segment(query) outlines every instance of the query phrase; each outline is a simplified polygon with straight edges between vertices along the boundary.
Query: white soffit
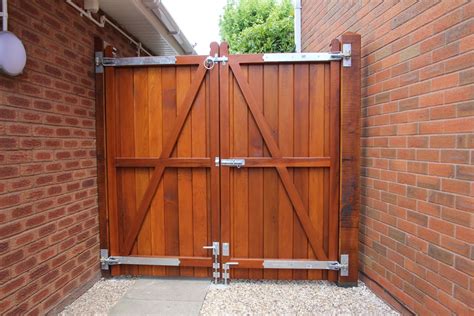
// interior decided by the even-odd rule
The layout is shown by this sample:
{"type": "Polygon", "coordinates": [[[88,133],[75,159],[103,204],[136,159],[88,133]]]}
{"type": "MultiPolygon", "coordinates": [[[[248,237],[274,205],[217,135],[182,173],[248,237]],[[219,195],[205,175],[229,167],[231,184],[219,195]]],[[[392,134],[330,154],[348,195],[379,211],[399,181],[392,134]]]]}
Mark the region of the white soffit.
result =
{"type": "Polygon", "coordinates": [[[164,14],[154,7],[154,3],[163,7],[159,0],[155,1],[145,0],[100,0],[100,9],[103,11],[143,44],[144,47],[148,48],[156,55],[173,55],[196,54],[192,46],[183,34],[169,31],[170,23],[176,25],[174,21],[167,11],[164,14]]]}

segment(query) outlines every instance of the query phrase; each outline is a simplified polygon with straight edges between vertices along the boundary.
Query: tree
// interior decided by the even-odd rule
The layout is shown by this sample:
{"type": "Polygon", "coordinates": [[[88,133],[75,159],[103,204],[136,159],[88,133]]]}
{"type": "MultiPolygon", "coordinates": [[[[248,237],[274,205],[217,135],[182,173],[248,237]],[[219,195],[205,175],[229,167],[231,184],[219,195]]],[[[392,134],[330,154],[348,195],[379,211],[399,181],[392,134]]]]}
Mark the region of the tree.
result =
{"type": "Polygon", "coordinates": [[[229,42],[230,53],[260,53],[283,52],[293,52],[295,48],[294,39],[294,15],[293,6],[290,0],[229,0],[220,19],[220,33],[223,40],[229,42]]]}

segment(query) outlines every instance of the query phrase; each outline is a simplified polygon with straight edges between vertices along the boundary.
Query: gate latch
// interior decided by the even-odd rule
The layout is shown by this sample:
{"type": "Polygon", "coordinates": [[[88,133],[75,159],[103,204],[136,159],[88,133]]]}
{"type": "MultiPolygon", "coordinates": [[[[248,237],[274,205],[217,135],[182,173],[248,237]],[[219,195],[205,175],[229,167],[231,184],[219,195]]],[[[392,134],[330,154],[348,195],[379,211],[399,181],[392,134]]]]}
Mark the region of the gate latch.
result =
{"type": "Polygon", "coordinates": [[[218,56],[216,53],[215,56],[209,56],[204,60],[204,64],[203,64],[206,69],[210,70],[214,67],[216,63],[221,62],[224,66],[228,61],[228,57],[224,56],[218,56]]]}
{"type": "Polygon", "coordinates": [[[212,250],[213,260],[213,275],[215,284],[217,284],[218,280],[220,277],[220,270],[219,257],[220,251],[219,253],[220,243],[218,242],[213,242],[212,245],[208,246],[203,246],[203,250],[204,249],[212,250]]]}
{"type": "Polygon", "coordinates": [[[227,262],[223,264],[223,273],[224,285],[227,285],[230,278],[230,270],[231,266],[240,264],[237,262],[227,262]]]}
{"type": "Polygon", "coordinates": [[[235,158],[226,159],[222,159],[219,157],[215,157],[215,165],[218,166],[224,166],[240,168],[243,166],[245,166],[245,159],[235,158]]]}

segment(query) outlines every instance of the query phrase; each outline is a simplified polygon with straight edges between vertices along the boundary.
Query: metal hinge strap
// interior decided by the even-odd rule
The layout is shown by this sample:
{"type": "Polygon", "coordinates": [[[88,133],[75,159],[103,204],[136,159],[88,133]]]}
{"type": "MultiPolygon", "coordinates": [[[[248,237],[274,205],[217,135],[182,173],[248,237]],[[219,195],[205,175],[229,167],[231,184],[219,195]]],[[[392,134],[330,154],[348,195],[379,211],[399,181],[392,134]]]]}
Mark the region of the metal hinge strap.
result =
{"type": "Polygon", "coordinates": [[[341,276],[348,276],[349,260],[349,256],[344,254],[345,255],[341,255],[340,262],[336,261],[327,261],[305,260],[290,260],[272,259],[263,261],[263,268],[268,269],[307,269],[330,270],[339,270],[341,276]]]}
{"type": "Polygon", "coordinates": [[[95,60],[96,72],[100,71],[103,72],[103,67],[115,67],[138,66],[161,65],[165,65],[176,64],[176,56],[157,56],[135,57],[128,57],[120,58],[108,57],[104,57],[102,52],[96,52],[95,56],[95,60]]]}
{"type": "Polygon", "coordinates": [[[139,265],[162,266],[180,266],[180,262],[179,258],[167,257],[148,257],[126,256],[108,256],[108,249],[100,249],[100,257],[101,269],[108,270],[110,265],[139,265]]]}
{"type": "Polygon", "coordinates": [[[338,52],[331,52],[309,53],[275,53],[263,54],[262,58],[264,62],[268,62],[272,63],[279,62],[307,62],[330,61],[335,61],[342,60],[343,67],[351,67],[351,43],[347,44],[342,44],[342,51],[338,52]]]}

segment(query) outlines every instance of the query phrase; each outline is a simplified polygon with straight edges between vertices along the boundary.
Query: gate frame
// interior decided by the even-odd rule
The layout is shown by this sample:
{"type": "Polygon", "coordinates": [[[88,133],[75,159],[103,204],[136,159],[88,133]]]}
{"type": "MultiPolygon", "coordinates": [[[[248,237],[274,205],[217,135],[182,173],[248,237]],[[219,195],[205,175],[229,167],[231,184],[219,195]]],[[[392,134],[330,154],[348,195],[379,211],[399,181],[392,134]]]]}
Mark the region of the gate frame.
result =
{"type": "MultiPolygon", "coordinates": [[[[358,253],[359,243],[358,239],[360,204],[360,128],[361,96],[361,38],[359,34],[349,32],[341,35],[340,40],[336,39],[331,42],[331,52],[339,51],[342,44],[351,44],[351,67],[340,67],[340,150],[340,172],[339,177],[340,181],[339,200],[339,259],[342,254],[349,254],[349,275],[344,277],[338,274],[337,282],[338,286],[357,286],[358,278],[358,253]]],[[[96,100],[95,104],[96,132],[97,176],[98,200],[99,230],[100,249],[110,249],[110,242],[108,225],[109,221],[107,194],[106,138],[107,134],[105,120],[105,77],[104,73],[95,72],[95,92],[96,100]]],[[[111,46],[104,47],[105,42],[97,36],[94,40],[95,52],[107,57],[113,57],[113,50],[111,46]]],[[[101,270],[103,276],[110,276],[109,270],[101,270]]]]}

